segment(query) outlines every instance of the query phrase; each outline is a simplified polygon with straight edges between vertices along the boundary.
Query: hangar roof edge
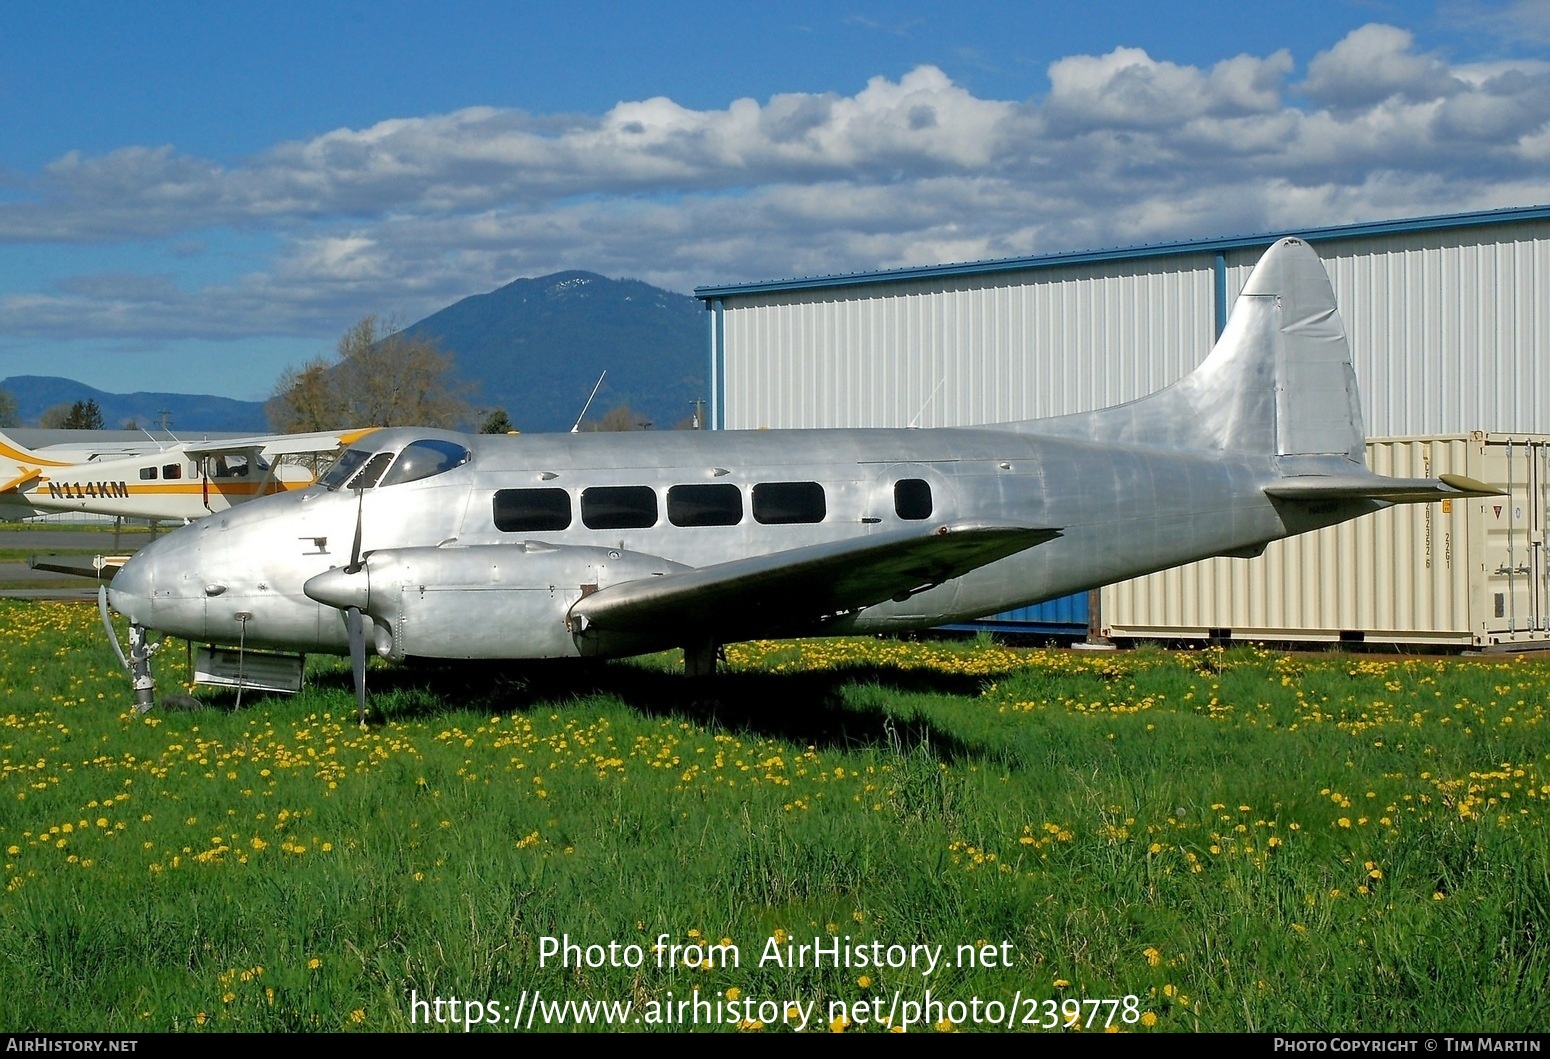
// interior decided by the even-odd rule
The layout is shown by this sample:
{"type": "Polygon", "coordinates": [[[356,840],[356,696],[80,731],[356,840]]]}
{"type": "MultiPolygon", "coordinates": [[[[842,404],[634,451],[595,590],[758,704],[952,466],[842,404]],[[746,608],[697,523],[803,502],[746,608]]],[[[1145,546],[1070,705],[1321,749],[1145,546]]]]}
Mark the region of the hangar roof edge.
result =
{"type": "Polygon", "coordinates": [[[1190,240],[959,263],[918,266],[798,278],[695,287],[694,296],[707,302],[734,295],[873,285],[901,280],[994,274],[1098,262],[1142,259],[1188,253],[1203,253],[1266,246],[1283,237],[1296,236],[1312,243],[1410,232],[1485,227],[1528,220],[1550,219],[1550,204],[1395,220],[1357,223],[1247,235],[1190,240]]]}

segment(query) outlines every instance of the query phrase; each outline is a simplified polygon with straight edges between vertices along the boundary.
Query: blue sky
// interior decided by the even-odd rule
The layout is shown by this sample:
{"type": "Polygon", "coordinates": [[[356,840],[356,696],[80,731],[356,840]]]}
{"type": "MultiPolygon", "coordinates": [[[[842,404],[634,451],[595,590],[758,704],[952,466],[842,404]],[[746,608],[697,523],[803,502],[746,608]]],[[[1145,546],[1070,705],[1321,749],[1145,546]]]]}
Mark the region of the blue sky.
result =
{"type": "Polygon", "coordinates": [[[79,3],[18,1],[0,21],[0,375],[64,374],[110,390],[156,389],[264,397],[283,368],[330,352],[342,331],[368,311],[406,321],[518,277],[577,267],[687,291],[700,284],[993,257],[1550,202],[1550,2],[1314,2],[1279,8],[1207,1],[1181,8],[1094,0],[1080,3],[440,4],[79,3]]]}

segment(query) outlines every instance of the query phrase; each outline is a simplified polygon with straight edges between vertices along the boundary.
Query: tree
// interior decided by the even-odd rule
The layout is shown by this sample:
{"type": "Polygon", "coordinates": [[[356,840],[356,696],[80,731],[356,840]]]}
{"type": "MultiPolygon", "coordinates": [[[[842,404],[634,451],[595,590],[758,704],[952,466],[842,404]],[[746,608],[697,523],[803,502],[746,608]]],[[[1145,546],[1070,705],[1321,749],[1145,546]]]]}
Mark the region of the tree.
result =
{"type": "Polygon", "coordinates": [[[103,415],[95,399],[79,400],[68,406],[61,404],[46,410],[40,420],[40,427],[52,429],[103,430],[104,426],[103,415]]]}
{"type": "Polygon", "coordinates": [[[321,431],[348,427],[412,425],[446,427],[461,425],[471,412],[449,356],[428,338],[406,335],[391,324],[381,324],[375,315],[368,315],[350,328],[340,340],[333,363],[318,358],[297,369],[286,369],[265,409],[272,427],[281,432],[321,431]]]}
{"type": "Polygon", "coordinates": [[[505,409],[497,408],[489,413],[482,423],[478,432],[482,434],[503,434],[511,432],[515,429],[505,409]]]}
{"type": "Polygon", "coordinates": [[[14,397],[8,392],[0,389],[0,428],[13,427],[20,425],[18,406],[14,397]]]}
{"type": "Polygon", "coordinates": [[[635,413],[627,403],[610,409],[598,421],[586,420],[581,425],[581,431],[598,432],[620,432],[646,430],[651,428],[653,424],[635,413]]]}

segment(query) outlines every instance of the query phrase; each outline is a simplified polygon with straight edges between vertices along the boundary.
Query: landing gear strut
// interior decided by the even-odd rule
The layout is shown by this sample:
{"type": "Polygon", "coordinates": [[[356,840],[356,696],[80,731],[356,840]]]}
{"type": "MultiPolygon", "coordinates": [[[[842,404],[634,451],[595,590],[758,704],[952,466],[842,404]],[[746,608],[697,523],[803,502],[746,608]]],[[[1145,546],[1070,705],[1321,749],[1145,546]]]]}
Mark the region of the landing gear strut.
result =
{"type": "Polygon", "coordinates": [[[161,641],[150,643],[145,627],[132,623],[129,630],[130,644],[128,659],[132,685],[136,700],[134,710],[138,713],[146,713],[155,705],[154,698],[155,681],[151,672],[150,659],[161,646],[161,641]]]}
{"type": "Polygon", "coordinates": [[[163,641],[150,642],[147,628],[138,624],[131,623],[129,631],[130,649],[126,657],[112,623],[107,596],[107,586],[102,584],[99,589],[99,614],[113,650],[123,668],[130,673],[135,697],[134,711],[142,714],[147,712],[155,705],[154,698],[155,683],[151,670],[150,659],[162,645],[163,641]]]}
{"type": "Polygon", "coordinates": [[[685,676],[693,678],[715,676],[721,647],[712,640],[702,640],[684,646],[685,676]]]}

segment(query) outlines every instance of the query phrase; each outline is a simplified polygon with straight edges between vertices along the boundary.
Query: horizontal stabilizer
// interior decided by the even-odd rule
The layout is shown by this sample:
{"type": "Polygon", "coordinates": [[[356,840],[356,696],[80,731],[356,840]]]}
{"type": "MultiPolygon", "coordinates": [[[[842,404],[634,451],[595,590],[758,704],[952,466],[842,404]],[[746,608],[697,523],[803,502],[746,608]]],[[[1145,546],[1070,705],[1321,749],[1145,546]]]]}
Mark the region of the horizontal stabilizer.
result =
{"type": "Polygon", "coordinates": [[[1437,479],[1419,478],[1402,479],[1372,475],[1309,476],[1286,479],[1265,488],[1264,492],[1270,497],[1293,500],[1352,500],[1367,499],[1395,503],[1423,503],[1455,498],[1504,495],[1502,490],[1462,475],[1444,474],[1437,479]]]}
{"type": "Polygon", "coordinates": [[[1059,536],[1060,530],[984,521],[965,521],[895,531],[747,558],[678,573],[635,580],[605,588],[578,601],[571,610],[572,629],[584,635],[588,630],[650,634],[669,626],[689,637],[710,637],[722,643],[818,626],[827,619],[930,588],[982,566],[1059,536]]]}
{"type": "Polygon", "coordinates": [[[0,485],[0,494],[17,491],[22,486],[38,479],[41,475],[41,468],[33,468],[22,466],[19,473],[7,481],[0,485]]]}

